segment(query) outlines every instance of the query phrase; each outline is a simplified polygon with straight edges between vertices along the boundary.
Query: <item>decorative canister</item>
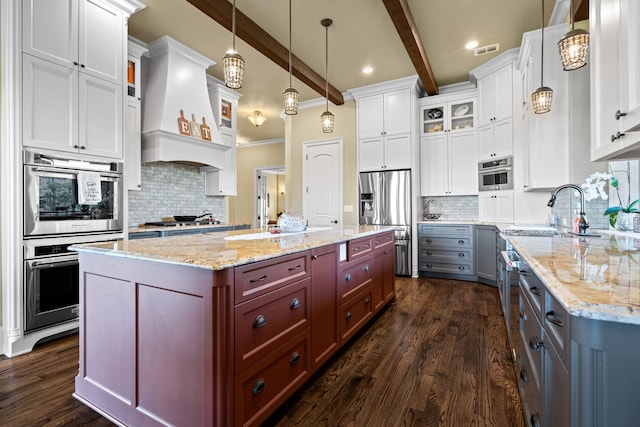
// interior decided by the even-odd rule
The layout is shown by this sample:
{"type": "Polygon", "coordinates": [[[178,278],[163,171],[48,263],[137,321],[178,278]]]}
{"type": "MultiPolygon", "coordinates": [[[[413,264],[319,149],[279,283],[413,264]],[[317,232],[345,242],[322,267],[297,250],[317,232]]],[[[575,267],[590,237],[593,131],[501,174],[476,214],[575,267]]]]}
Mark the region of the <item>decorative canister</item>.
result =
{"type": "Polygon", "coordinates": [[[633,218],[633,231],[637,233],[640,233],[640,216],[636,215],[633,218]]]}

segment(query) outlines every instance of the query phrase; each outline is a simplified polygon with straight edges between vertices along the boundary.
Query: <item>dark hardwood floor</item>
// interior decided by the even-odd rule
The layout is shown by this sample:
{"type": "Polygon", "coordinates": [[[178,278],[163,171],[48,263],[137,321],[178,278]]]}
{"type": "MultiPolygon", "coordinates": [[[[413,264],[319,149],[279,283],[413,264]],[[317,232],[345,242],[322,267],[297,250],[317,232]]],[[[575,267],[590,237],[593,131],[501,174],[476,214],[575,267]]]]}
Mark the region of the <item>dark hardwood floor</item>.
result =
{"type": "MultiPolygon", "coordinates": [[[[397,278],[397,303],[389,307],[367,328],[340,352],[266,422],[266,426],[352,426],[356,427],[399,426],[525,426],[513,366],[506,344],[506,333],[496,288],[471,282],[423,278],[417,279],[397,278]]],[[[113,426],[110,422],[71,397],[78,364],[77,334],[37,346],[32,353],[10,359],[0,359],[0,426],[113,426]]]]}

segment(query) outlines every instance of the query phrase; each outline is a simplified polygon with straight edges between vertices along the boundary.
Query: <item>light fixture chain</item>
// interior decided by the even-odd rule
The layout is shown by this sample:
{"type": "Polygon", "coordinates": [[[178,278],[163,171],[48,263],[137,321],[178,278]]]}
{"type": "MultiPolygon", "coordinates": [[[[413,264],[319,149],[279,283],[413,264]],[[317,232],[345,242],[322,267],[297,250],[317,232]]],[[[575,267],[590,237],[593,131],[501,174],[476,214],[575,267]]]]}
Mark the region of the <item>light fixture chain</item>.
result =
{"type": "Polygon", "coordinates": [[[289,87],[292,87],[292,51],[291,53],[292,45],[292,17],[291,4],[291,0],[289,0],[289,50],[288,54],[289,70],[289,87]]]}
{"type": "Polygon", "coordinates": [[[544,86],[543,79],[544,57],[544,0],[542,0],[542,8],[541,29],[541,42],[542,40],[541,47],[541,86],[544,86]]]}
{"type": "Polygon", "coordinates": [[[328,105],[328,26],[329,25],[325,26],[325,82],[326,104],[326,108],[327,112],[329,110],[328,105]]]}

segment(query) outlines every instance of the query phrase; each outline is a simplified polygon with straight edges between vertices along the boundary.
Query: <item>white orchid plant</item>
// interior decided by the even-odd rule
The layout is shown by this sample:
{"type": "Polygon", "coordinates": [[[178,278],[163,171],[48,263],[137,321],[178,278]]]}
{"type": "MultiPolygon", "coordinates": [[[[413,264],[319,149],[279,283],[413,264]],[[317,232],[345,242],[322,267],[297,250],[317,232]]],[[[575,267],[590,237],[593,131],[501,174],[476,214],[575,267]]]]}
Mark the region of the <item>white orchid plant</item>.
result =
{"type": "Polygon", "coordinates": [[[629,213],[640,213],[640,211],[637,207],[640,202],[640,198],[630,203],[630,194],[627,198],[627,203],[623,204],[620,194],[619,183],[618,179],[613,174],[613,172],[623,172],[627,174],[627,180],[630,181],[629,170],[623,170],[619,171],[613,171],[606,173],[596,172],[589,176],[581,186],[584,192],[587,201],[599,198],[607,201],[608,195],[604,188],[608,184],[615,189],[619,204],[618,206],[612,206],[605,210],[604,215],[609,216],[609,223],[614,228],[620,212],[629,213]]]}

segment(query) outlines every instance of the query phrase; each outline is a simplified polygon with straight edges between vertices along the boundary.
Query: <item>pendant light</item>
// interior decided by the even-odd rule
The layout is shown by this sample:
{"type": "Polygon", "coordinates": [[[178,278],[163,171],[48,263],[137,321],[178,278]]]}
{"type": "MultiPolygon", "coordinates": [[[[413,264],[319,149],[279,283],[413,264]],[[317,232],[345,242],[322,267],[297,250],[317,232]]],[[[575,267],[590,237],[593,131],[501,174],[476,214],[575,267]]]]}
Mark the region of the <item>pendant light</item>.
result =
{"type": "Polygon", "coordinates": [[[326,103],[326,111],[322,113],[321,117],[321,121],[322,131],[325,133],[332,133],[334,128],[335,116],[329,111],[328,88],[328,28],[332,23],[332,19],[326,18],[320,21],[325,28],[325,65],[326,63],[325,72],[325,81],[326,103]]]}
{"type": "Polygon", "coordinates": [[[532,95],[532,101],[534,112],[537,114],[545,113],[550,111],[553,95],[553,91],[551,88],[544,86],[543,82],[544,64],[544,0],[541,0],[542,6],[541,44],[542,45],[541,52],[541,86],[532,95]]]}
{"type": "Polygon", "coordinates": [[[570,14],[571,30],[564,35],[557,44],[563,65],[563,69],[566,71],[570,71],[578,69],[586,65],[587,61],[587,57],[589,50],[589,41],[590,37],[588,32],[583,29],[575,29],[574,15],[573,10],[573,0],[570,0],[570,14]]]}
{"type": "Polygon", "coordinates": [[[291,39],[291,30],[292,26],[291,22],[291,0],[289,0],[289,53],[288,57],[289,67],[289,87],[285,89],[282,93],[283,107],[285,114],[290,115],[296,115],[298,111],[299,93],[296,89],[292,87],[292,66],[291,39]]]}
{"type": "Polygon", "coordinates": [[[235,0],[233,0],[232,21],[232,49],[228,51],[222,60],[225,84],[228,88],[237,89],[242,87],[245,67],[245,62],[243,57],[238,54],[235,49],[235,21],[236,13],[235,0]]]}

